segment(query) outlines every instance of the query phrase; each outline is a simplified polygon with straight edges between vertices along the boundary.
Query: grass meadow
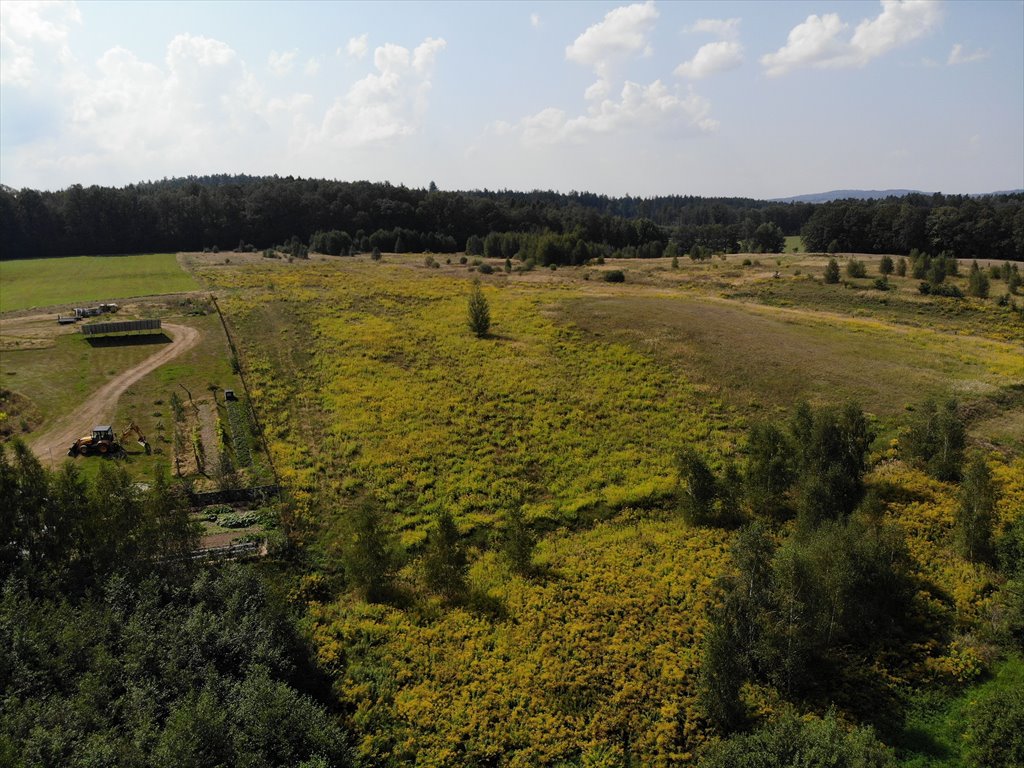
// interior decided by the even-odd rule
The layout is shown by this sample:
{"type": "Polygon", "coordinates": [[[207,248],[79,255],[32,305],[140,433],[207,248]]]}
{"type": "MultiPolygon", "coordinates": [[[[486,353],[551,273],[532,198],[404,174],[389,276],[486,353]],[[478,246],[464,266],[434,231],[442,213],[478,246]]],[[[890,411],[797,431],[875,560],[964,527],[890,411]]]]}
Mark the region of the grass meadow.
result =
{"type": "Polygon", "coordinates": [[[147,254],[126,256],[90,256],[0,261],[0,313],[33,308],[41,308],[80,302],[111,301],[130,297],[191,291],[199,287],[192,276],[181,269],[174,254],[147,254]]]}
{"type": "MultiPolygon", "coordinates": [[[[459,265],[424,266],[423,257],[324,258],[288,263],[251,257],[244,264],[194,260],[199,276],[220,294],[273,454],[294,501],[293,526],[309,555],[310,570],[292,591],[321,666],[332,677],[339,702],[352,716],[361,754],[376,764],[460,765],[506,759],[509,766],[556,764],[617,765],[629,753],[646,765],[687,764],[709,736],[694,701],[697,661],[715,578],[724,573],[730,532],[686,526],[673,509],[675,450],[693,445],[719,465],[742,449],[747,424],[786,412],[801,397],[822,405],[856,398],[876,422],[878,469],[871,475],[892,524],[901,528],[924,584],[917,609],[960,627],[982,619],[992,584],[986,572],[954,555],[950,534],[957,489],[904,466],[895,447],[908,412],[928,397],[954,394],[975,408],[974,445],[990,448],[1005,523],[1024,508],[1024,462],[1019,439],[1003,434],[1018,411],[1024,348],[1011,334],[1020,317],[991,301],[967,300],[955,312],[942,300],[920,301],[911,282],[896,279],[887,305],[867,290],[819,283],[825,259],[793,254],[743,266],[737,256],[671,269],[666,260],[547,270],[485,276],[459,265]],[[367,495],[384,507],[401,556],[398,596],[391,604],[367,604],[345,590],[340,566],[350,508],[367,495]],[[439,510],[450,511],[469,549],[469,599],[451,607],[423,589],[419,558],[427,531],[439,510]],[[538,540],[535,575],[518,577],[495,551],[495,539],[511,507],[521,507],[538,540]],[[479,340],[466,327],[467,295],[477,277],[491,308],[491,335],[479,340]],[[625,284],[605,284],[602,271],[624,269],[625,284]]],[[[917,644],[897,676],[878,680],[893,691],[960,670],[963,650],[941,632],[917,644]]],[[[780,705],[755,689],[750,700],[764,714],[780,705]]]]}

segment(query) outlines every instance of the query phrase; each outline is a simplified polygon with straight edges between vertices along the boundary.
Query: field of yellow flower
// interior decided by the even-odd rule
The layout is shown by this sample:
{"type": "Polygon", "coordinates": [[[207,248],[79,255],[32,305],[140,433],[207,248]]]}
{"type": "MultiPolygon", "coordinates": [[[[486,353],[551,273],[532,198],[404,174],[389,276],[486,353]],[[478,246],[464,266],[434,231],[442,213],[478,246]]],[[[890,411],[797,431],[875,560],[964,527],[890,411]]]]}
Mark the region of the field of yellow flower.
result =
{"type": "MultiPolygon", "coordinates": [[[[906,391],[878,407],[862,402],[887,434],[898,434],[901,409],[937,392],[944,381],[983,398],[1011,387],[1022,371],[1019,345],[997,338],[979,343],[930,330],[915,334],[886,320],[756,307],[651,272],[620,287],[598,282],[599,271],[581,269],[480,277],[493,319],[489,338],[476,338],[466,326],[467,298],[474,276],[466,267],[427,268],[420,260],[354,258],[285,263],[256,259],[244,264],[201,267],[239,341],[239,356],[278,471],[293,500],[290,525],[311,556],[315,576],[337,574],[350,498],[371,497],[385,509],[405,560],[398,575],[405,596],[393,604],[368,604],[343,587],[295,591],[322,668],[332,676],[336,695],[360,735],[359,750],[376,764],[460,765],[620,765],[627,754],[645,765],[688,764],[709,734],[694,703],[699,651],[715,581],[727,568],[731,532],[687,527],[673,510],[675,452],[694,445],[716,465],[738,454],[746,426],[757,413],[789,408],[799,395],[840,401],[850,394],[870,395],[878,373],[927,383],[928,391],[906,391]],[[771,354],[750,341],[770,325],[776,344],[818,345],[831,364],[848,359],[854,391],[844,390],[841,375],[829,390],[773,386],[778,401],[751,406],[764,389],[751,379],[771,374],[771,354]],[[416,559],[436,514],[449,511],[469,549],[469,600],[449,606],[418,587],[416,559]],[[539,540],[532,577],[514,575],[492,544],[512,505],[520,506],[539,540]],[[684,338],[684,323],[699,323],[705,311],[715,336],[684,338]],[[741,398],[714,386],[714,366],[726,366],[730,388],[748,387],[741,398]],[[739,367],[728,362],[730,344],[756,358],[739,367]]],[[[868,480],[904,491],[887,495],[887,515],[905,532],[916,569],[937,588],[918,597],[922,608],[961,630],[984,619],[990,576],[951,554],[950,534],[956,489],[889,459],[868,480]]],[[[1024,464],[1011,445],[992,457],[1005,524],[1024,508],[1024,464]]],[[[921,671],[970,678],[973,655],[944,636],[924,647],[921,671]]],[[[779,355],[798,374],[800,361],[779,355]]]]}

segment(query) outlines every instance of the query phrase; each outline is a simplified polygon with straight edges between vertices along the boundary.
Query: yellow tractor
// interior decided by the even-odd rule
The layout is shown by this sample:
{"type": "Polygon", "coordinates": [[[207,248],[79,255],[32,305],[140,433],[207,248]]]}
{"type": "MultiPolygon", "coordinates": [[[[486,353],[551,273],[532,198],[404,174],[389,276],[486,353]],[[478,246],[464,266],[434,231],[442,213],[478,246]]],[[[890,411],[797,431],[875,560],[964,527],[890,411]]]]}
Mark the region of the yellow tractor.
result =
{"type": "MultiPolygon", "coordinates": [[[[107,455],[115,454],[123,451],[123,447],[118,440],[111,425],[101,425],[93,428],[91,435],[84,436],[76,440],[70,447],[68,451],[68,456],[81,455],[86,456],[94,454],[107,455]]],[[[151,448],[142,432],[134,422],[130,422],[128,427],[121,433],[120,440],[127,438],[133,431],[136,435],[138,443],[143,446],[147,454],[151,453],[151,448]]]]}

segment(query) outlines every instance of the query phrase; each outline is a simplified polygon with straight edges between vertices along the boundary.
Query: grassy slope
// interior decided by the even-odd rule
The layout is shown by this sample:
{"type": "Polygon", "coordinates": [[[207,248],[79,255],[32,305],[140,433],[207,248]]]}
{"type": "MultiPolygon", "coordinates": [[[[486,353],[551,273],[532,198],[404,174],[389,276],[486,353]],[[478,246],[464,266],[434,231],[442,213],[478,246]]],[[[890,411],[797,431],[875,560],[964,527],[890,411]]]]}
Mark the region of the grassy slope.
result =
{"type": "Polygon", "coordinates": [[[0,261],[0,282],[3,286],[0,296],[0,312],[81,302],[114,300],[135,296],[191,291],[199,288],[194,279],[180,268],[174,254],[148,254],[128,256],[90,256],[62,258],[0,261]]]}
{"type": "Polygon", "coordinates": [[[750,413],[785,406],[803,397],[819,404],[852,398],[886,422],[895,423],[905,411],[927,397],[954,394],[966,400],[996,396],[1009,382],[1024,380],[1024,364],[1019,347],[1012,344],[800,309],[779,309],[693,297],[632,295],[611,297],[585,297],[563,304],[564,318],[593,337],[624,341],[642,348],[715,396],[750,413]]]}
{"type": "Polygon", "coordinates": [[[958,768],[965,764],[967,718],[973,705],[982,698],[1004,690],[1024,687],[1024,659],[1016,655],[998,666],[990,678],[969,688],[958,695],[930,694],[922,692],[913,700],[898,751],[900,765],[906,768],[958,768]]]}
{"type": "MultiPolygon", "coordinates": [[[[764,399],[763,408],[787,407],[799,396],[861,396],[867,409],[891,416],[952,380],[997,388],[1009,382],[1019,355],[999,338],[975,340],[797,306],[787,311],[709,298],[731,290],[756,290],[772,284],[771,269],[808,270],[792,262],[752,271],[719,262],[669,270],[666,263],[624,262],[628,284],[614,287],[594,280],[599,270],[561,270],[483,279],[494,320],[494,338],[476,341],[464,327],[469,272],[456,267],[429,270],[413,257],[376,265],[360,258],[279,265],[255,259],[243,270],[210,265],[203,275],[230,294],[222,303],[242,339],[242,353],[282,471],[314,528],[321,567],[328,575],[337,569],[348,490],[368,490],[387,504],[406,551],[414,556],[435,508],[451,509],[471,546],[473,598],[467,608],[447,610],[419,591],[418,563],[412,558],[401,572],[406,607],[368,606],[345,595],[308,604],[308,625],[323,666],[336,675],[338,696],[350,707],[363,738],[361,749],[376,762],[417,756],[424,764],[452,765],[504,755],[516,766],[561,759],[615,760],[625,732],[646,763],[685,761],[704,736],[693,701],[693,667],[710,581],[721,572],[725,534],[690,529],[658,509],[672,485],[671,450],[692,441],[714,455],[733,453],[751,403],[764,399]],[[508,573],[489,543],[505,506],[521,492],[535,530],[546,531],[538,551],[543,574],[527,582],[508,573]]],[[[947,551],[952,487],[925,485],[893,508],[907,524],[915,557],[946,563],[927,575],[955,596],[947,611],[976,617],[988,582],[947,551]]],[[[882,479],[899,484],[924,482],[912,473],[882,479]]],[[[941,657],[946,647],[939,641],[927,651],[941,657]]]]}

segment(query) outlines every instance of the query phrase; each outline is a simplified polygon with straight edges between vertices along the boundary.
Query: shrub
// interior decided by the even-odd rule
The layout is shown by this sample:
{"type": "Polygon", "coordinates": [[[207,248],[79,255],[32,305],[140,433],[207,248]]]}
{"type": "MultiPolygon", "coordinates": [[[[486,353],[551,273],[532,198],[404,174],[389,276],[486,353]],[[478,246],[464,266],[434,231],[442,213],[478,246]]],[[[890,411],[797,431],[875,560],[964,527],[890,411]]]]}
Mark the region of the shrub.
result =
{"type": "Polygon", "coordinates": [[[973,261],[969,271],[968,284],[968,294],[973,297],[986,298],[989,293],[989,278],[979,267],[977,261],[973,261]]]}
{"type": "Polygon", "coordinates": [[[887,278],[885,276],[874,279],[873,286],[876,290],[887,291],[890,287],[887,278]]]}
{"type": "Polygon", "coordinates": [[[963,298],[963,293],[957,286],[950,284],[931,285],[931,295],[953,298],[963,298]]]}
{"type": "Polygon", "coordinates": [[[488,275],[492,274],[494,271],[493,267],[489,264],[485,263],[481,263],[478,268],[479,272],[483,274],[488,275]]]}
{"type": "Polygon", "coordinates": [[[896,271],[897,276],[903,277],[906,276],[907,268],[907,259],[901,255],[896,264],[895,273],[896,271]]]}
{"type": "Polygon", "coordinates": [[[838,263],[833,257],[827,264],[824,273],[824,282],[827,284],[836,284],[839,282],[840,274],[838,263]]]}
{"type": "Polygon", "coordinates": [[[969,718],[967,733],[969,742],[968,753],[969,765],[979,768],[1008,768],[1024,765],[1024,691],[1019,688],[1008,688],[983,698],[972,708],[969,718]]]}
{"type": "Polygon", "coordinates": [[[603,277],[604,281],[612,283],[623,283],[625,280],[625,276],[623,270],[612,270],[605,272],[603,277]]]}
{"type": "Polygon", "coordinates": [[[891,257],[887,255],[881,257],[879,264],[879,272],[882,276],[891,274],[894,270],[894,263],[891,257]]]}
{"type": "Polygon", "coordinates": [[[865,263],[861,261],[852,258],[847,261],[846,268],[846,273],[849,278],[862,278],[866,276],[867,272],[865,263]]]}
{"type": "Polygon", "coordinates": [[[789,711],[781,719],[747,734],[740,734],[714,745],[704,753],[698,764],[701,768],[779,768],[791,766],[828,766],[832,768],[887,768],[896,764],[892,755],[882,743],[877,740],[871,727],[859,727],[848,731],[830,710],[824,719],[804,720],[789,711]]]}

